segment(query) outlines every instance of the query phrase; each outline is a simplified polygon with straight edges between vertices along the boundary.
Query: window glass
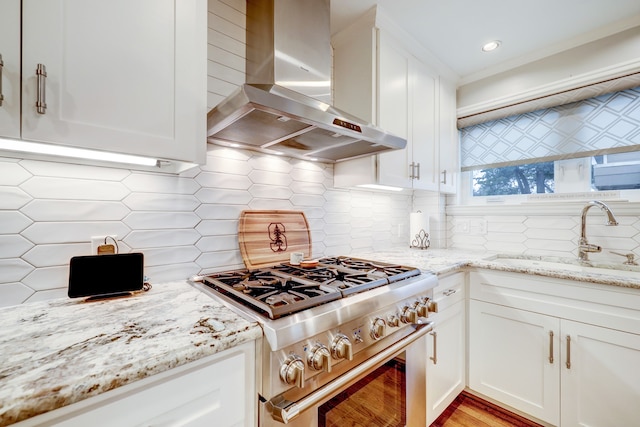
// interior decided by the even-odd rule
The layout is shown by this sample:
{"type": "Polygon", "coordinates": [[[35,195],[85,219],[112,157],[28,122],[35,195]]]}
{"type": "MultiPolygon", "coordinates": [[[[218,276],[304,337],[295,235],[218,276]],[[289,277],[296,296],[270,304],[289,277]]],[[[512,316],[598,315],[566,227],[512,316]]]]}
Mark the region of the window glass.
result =
{"type": "Polygon", "coordinates": [[[592,184],[594,189],[599,190],[611,190],[634,189],[640,188],[640,152],[630,152],[628,153],[622,153],[610,154],[599,156],[594,156],[592,162],[592,184]]]}
{"type": "MultiPolygon", "coordinates": [[[[557,188],[560,193],[567,191],[571,192],[571,186],[557,184],[554,174],[554,162],[544,162],[513,166],[477,170],[472,173],[472,189],[473,196],[495,196],[543,193],[555,193],[557,188]],[[567,189],[563,191],[560,187],[567,189]]],[[[585,164],[588,173],[579,172],[579,178],[584,184],[583,190],[598,191],[640,189],[640,151],[634,152],[609,154],[583,158],[589,162],[585,164]]],[[[565,172],[565,164],[558,168],[556,164],[555,170],[565,172]]],[[[558,181],[564,177],[557,177],[558,181]]]]}
{"type": "Polygon", "coordinates": [[[521,194],[544,193],[554,193],[554,162],[545,162],[521,165],[479,170],[473,172],[473,196],[480,196],[509,195],[521,194]]]}

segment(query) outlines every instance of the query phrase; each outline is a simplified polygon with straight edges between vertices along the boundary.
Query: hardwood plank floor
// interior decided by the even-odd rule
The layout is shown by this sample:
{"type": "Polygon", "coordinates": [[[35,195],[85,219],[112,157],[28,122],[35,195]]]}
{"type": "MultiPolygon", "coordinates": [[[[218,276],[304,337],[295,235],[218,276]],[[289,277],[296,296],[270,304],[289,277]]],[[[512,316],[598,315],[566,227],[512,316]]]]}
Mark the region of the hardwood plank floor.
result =
{"type": "Polygon", "coordinates": [[[507,411],[493,404],[483,400],[466,392],[462,392],[446,410],[442,413],[440,417],[433,422],[430,427],[542,427],[541,425],[520,416],[507,411]]]}

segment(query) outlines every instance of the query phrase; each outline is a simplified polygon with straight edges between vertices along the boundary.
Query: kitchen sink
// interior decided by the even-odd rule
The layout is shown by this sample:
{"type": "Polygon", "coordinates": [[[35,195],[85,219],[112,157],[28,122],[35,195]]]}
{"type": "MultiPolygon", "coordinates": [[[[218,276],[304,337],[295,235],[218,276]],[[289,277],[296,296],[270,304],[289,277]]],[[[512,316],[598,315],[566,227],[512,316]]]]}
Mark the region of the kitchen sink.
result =
{"type": "Polygon", "coordinates": [[[575,272],[583,274],[588,274],[605,275],[626,278],[640,279],[640,266],[634,265],[626,265],[619,263],[599,263],[591,262],[587,264],[574,259],[555,258],[552,260],[541,257],[530,258],[520,257],[514,257],[498,255],[498,256],[488,261],[515,268],[549,270],[567,272],[575,272]]]}

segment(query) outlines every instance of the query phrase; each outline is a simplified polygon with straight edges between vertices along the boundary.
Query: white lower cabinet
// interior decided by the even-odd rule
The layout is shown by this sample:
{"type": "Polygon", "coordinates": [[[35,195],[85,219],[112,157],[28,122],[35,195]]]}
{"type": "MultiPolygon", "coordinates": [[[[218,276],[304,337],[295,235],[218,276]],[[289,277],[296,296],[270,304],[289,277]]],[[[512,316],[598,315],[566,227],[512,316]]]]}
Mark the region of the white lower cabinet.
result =
{"type": "Polygon", "coordinates": [[[133,383],[85,400],[18,423],[15,427],[48,426],[73,427],[127,426],[136,427],[169,426],[202,427],[206,426],[227,427],[254,427],[257,423],[256,413],[257,397],[255,390],[255,342],[249,342],[198,361],[133,383]]]}
{"type": "Polygon", "coordinates": [[[427,353],[429,357],[427,361],[427,425],[432,424],[464,388],[466,383],[465,370],[465,307],[464,289],[465,273],[457,273],[453,275],[439,279],[439,286],[434,289],[434,300],[438,305],[438,313],[429,317],[436,324],[427,341],[427,353]]]}
{"type": "Polygon", "coordinates": [[[479,301],[471,300],[469,317],[470,325],[469,385],[471,389],[546,422],[558,426],[560,411],[558,361],[558,345],[552,345],[551,341],[556,342],[559,331],[559,320],[548,316],[479,301]],[[553,362],[548,358],[553,353],[553,362]]]}
{"type": "Polygon", "coordinates": [[[564,427],[623,427],[637,425],[640,418],[640,297],[639,290],[538,277],[514,273],[490,272],[472,272],[470,276],[469,336],[469,386],[472,390],[549,424],[564,427]]]}
{"type": "Polygon", "coordinates": [[[640,335],[633,334],[576,322],[563,320],[561,324],[561,350],[566,352],[561,363],[561,426],[620,427],[640,425],[640,335]],[[565,366],[568,358],[571,366],[565,366]],[[565,339],[570,336],[570,343],[565,339]]]}

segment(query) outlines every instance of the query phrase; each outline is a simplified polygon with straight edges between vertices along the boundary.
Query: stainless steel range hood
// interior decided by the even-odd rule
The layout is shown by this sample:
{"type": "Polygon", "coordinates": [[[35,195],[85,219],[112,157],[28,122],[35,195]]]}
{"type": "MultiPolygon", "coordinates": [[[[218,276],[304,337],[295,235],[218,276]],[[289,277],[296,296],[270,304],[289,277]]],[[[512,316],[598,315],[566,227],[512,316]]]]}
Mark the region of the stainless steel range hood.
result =
{"type": "Polygon", "coordinates": [[[372,125],[330,106],[331,92],[331,61],[329,0],[247,0],[247,35],[246,83],[208,113],[208,141],[219,145],[239,147],[314,161],[335,162],[406,147],[406,140],[388,133],[372,125]]]}

